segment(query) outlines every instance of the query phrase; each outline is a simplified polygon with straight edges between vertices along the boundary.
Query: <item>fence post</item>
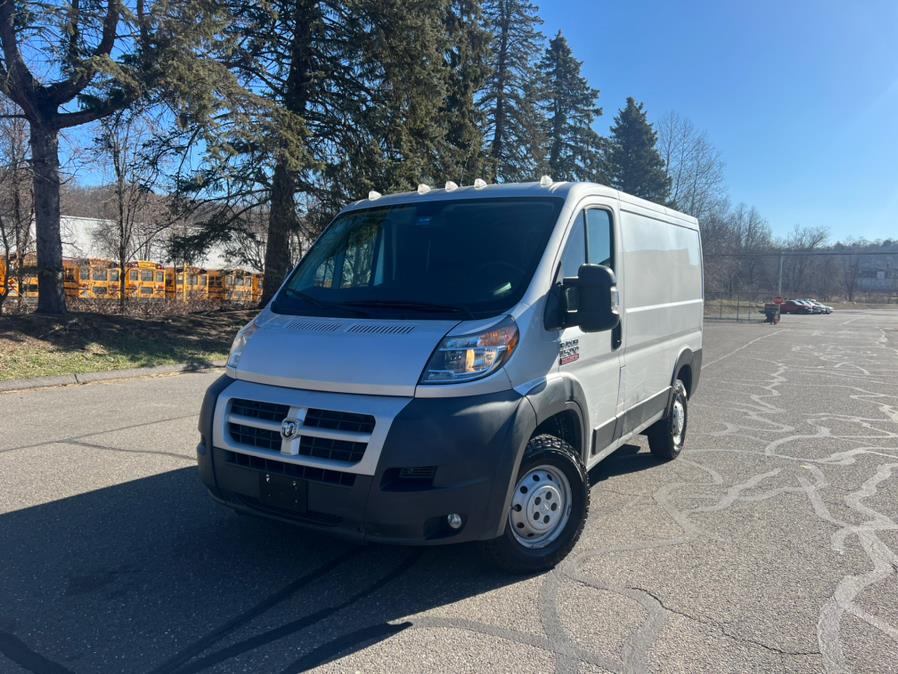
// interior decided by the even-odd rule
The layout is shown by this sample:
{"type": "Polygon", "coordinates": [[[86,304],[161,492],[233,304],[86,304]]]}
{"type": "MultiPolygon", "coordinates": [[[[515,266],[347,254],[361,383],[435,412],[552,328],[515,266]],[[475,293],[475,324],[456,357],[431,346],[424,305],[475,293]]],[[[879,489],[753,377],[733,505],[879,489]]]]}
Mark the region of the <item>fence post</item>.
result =
{"type": "Polygon", "coordinates": [[[740,319],[740,298],[738,294],[737,293],[736,302],[736,317],[737,323],[740,319]]]}
{"type": "Polygon", "coordinates": [[[719,318],[722,319],[723,317],[723,299],[722,295],[720,296],[718,300],[719,304],[719,318]]]}

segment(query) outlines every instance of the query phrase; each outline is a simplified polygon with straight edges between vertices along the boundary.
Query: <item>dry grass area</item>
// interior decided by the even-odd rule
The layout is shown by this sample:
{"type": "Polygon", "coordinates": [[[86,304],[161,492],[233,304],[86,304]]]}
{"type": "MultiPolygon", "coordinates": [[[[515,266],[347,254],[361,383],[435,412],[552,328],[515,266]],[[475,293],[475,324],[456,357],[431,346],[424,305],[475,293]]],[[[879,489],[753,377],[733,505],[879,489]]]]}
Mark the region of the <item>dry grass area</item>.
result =
{"type": "Polygon", "coordinates": [[[0,317],[0,381],[42,376],[104,371],[180,363],[203,365],[226,358],[232,340],[237,330],[255,315],[255,310],[221,311],[185,315],[142,317],[89,313],[72,313],[64,319],[28,314],[0,317]]]}

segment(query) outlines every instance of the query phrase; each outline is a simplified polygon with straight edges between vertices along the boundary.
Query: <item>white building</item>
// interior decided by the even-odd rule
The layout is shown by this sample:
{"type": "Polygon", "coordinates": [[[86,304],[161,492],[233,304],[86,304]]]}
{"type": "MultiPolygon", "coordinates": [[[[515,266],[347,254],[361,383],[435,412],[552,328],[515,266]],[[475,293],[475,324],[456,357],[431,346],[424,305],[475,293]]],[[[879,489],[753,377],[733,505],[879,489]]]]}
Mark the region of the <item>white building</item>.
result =
{"type": "MultiPolygon", "coordinates": [[[[102,245],[102,237],[98,235],[103,228],[115,227],[115,223],[109,220],[63,215],[60,219],[60,229],[64,258],[111,258],[110,252],[102,245]]],[[[228,262],[223,247],[215,246],[204,257],[196,260],[193,265],[211,269],[226,268],[236,268],[240,266],[228,262]]],[[[147,246],[150,261],[165,263],[170,263],[165,250],[166,237],[161,234],[158,239],[147,246]]],[[[32,240],[34,242],[33,229],[32,225],[32,240]]]]}

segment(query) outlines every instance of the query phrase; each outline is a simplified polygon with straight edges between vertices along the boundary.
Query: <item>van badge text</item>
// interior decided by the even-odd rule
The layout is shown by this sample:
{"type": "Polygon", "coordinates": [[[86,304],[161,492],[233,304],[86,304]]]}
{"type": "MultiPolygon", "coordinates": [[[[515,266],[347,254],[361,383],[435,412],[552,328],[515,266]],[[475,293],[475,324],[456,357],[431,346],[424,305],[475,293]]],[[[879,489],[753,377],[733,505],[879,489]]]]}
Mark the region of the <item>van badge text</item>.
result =
{"type": "Polygon", "coordinates": [[[560,345],[559,360],[559,365],[566,365],[579,359],[579,339],[572,339],[570,340],[562,341],[560,345]]]}

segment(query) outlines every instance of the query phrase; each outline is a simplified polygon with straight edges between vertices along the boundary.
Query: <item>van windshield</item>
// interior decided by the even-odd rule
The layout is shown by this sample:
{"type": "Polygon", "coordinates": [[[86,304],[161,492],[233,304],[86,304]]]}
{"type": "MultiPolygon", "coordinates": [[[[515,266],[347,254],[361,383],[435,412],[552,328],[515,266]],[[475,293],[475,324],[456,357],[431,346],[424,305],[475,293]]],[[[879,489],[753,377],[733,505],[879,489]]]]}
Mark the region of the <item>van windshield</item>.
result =
{"type": "Polygon", "coordinates": [[[522,296],[541,257],[564,200],[557,198],[499,198],[435,201],[379,207],[345,213],[334,220],[290,276],[271,307],[277,313],[341,316],[355,315],[382,318],[483,318],[509,310],[522,296]]]}

